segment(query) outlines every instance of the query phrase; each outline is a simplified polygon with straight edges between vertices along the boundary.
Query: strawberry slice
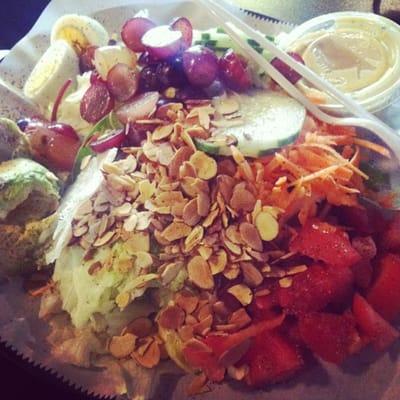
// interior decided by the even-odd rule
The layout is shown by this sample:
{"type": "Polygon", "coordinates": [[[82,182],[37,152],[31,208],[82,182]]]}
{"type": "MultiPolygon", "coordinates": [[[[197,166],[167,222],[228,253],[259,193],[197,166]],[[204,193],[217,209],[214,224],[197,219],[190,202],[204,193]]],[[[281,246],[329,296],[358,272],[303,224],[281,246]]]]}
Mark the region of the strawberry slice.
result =
{"type": "Polygon", "coordinates": [[[299,323],[300,334],[305,344],[319,357],[326,361],[338,364],[342,363],[348,356],[360,348],[361,340],[355,326],[355,322],[351,315],[339,315],[328,313],[312,313],[300,318],[299,323]]]}
{"type": "Polygon", "coordinates": [[[261,386],[270,383],[280,382],[290,377],[303,367],[304,363],[301,355],[297,348],[278,333],[274,331],[266,331],[255,337],[249,350],[242,360],[249,368],[249,372],[246,378],[246,383],[251,386],[261,386]]]}
{"type": "Polygon", "coordinates": [[[397,214],[393,220],[390,223],[387,229],[383,234],[382,240],[381,244],[384,249],[389,251],[398,252],[400,251],[400,214],[397,214]]]}
{"type": "Polygon", "coordinates": [[[307,256],[317,261],[322,261],[327,264],[342,267],[349,267],[359,261],[361,257],[358,253],[352,246],[346,233],[339,228],[322,221],[317,220],[313,220],[304,225],[298,235],[290,244],[290,250],[307,256]]]}
{"type": "Polygon", "coordinates": [[[387,320],[390,321],[394,320],[400,313],[400,256],[398,255],[389,253],[382,258],[379,263],[377,268],[378,272],[378,276],[367,294],[367,300],[372,307],[387,320]]]}
{"type": "Polygon", "coordinates": [[[350,297],[352,293],[353,275],[349,268],[331,267],[324,267],[319,265],[315,265],[309,267],[305,272],[297,274],[293,277],[292,284],[289,288],[283,288],[279,287],[277,290],[277,296],[279,303],[284,310],[290,313],[298,314],[321,310],[329,304],[333,302],[337,303],[350,297]]]}
{"type": "Polygon", "coordinates": [[[399,336],[399,332],[376,312],[371,306],[363,297],[356,293],[354,297],[352,309],[354,317],[361,330],[373,344],[374,348],[378,351],[382,351],[388,348],[399,336]]]}

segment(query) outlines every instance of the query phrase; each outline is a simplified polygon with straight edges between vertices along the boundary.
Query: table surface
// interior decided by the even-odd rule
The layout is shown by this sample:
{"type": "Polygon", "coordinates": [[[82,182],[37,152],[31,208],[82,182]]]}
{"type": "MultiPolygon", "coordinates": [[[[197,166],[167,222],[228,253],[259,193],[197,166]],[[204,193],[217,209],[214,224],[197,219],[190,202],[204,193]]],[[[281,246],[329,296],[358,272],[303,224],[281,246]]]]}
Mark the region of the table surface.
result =
{"type": "MultiPolygon", "coordinates": [[[[242,7],[295,23],[300,23],[307,19],[324,13],[345,10],[372,11],[380,11],[400,23],[400,0],[278,0],[230,0],[242,7]]],[[[82,400],[83,397],[64,388],[52,380],[48,381],[39,376],[34,375],[12,362],[8,357],[0,356],[1,384],[0,388],[1,392],[0,398],[5,400],[11,399],[16,400],[40,397],[41,400],[54,399],[82,400]]],[[[2,11],[0,15],[0,49],[9,49],[22,37],[27,33],[48,2],[48,0],[10,0],[2,4],[2,11]]]]}

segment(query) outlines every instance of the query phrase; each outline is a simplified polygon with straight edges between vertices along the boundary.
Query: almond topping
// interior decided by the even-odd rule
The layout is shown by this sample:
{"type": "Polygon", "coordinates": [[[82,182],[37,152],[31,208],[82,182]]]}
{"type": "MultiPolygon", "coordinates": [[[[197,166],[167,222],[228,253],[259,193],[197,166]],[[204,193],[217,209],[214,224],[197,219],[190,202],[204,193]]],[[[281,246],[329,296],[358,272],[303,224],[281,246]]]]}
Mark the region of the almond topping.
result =
{"type": "Polygon", "coordinates": [[[250,304],[252,300],[253,296],[251,289],[247,286],[243,284],[238,284],[236,285],[231,287],[226,291],[231,294],[244,306],[246,306],[250,304]]]}
{"type": "Polygon", "coordinates": [[[266,241],[270,241],[276,238],[279,232],[279,225],[276,219],[268,212],[261,211],[257,216],[255,220],[255,224],[258,231],[262,240],[266,241]]]}
{"type": "Polygon", "coordinates": [[[176,277],[183,266],[183,262],[179,261],[172,263],[166,265],[161,275],[161,281],[163,285],[167,285],[171,283],[176,277]]]}
{"type": "Polygon", "coordinates": [[[182,179],[185,177],[189,177],[196,178],[197,176],[196,171],[194,167],[190,162],[186,161],[180,166],[179,171],[179,178],[182,179]]]}
{"type": "Polygon", "coordinates": [[[212,275],[215,275],[219,273],[223,272],[227,264],[227,254],[225,250],[224,249],[220,249],[216,254],[210,257],[208,261],[210,266],[212,275]]]}
{"type": "Polygon", "coordinates": [[[244,308],[240,308],[232,313],[231,317],[230,317],[228,322],[231,324],[235,324],[237,327],[237,329],[241,329],[243,328],[252,322],[251,318],[250,317],[244,308]]]}
{"type": "Polygon", "coordinates": [[[201,218],[199,214],[198,213],[198,204],[197,199],[194,198],[187,203],[186,204],[183,210],[183,214],[182,217],[185,223],[190,226],[194,226],[199,222],[201,218]]]}
{"type": "Polygon", "coordinates": [[[233,191],[232,198],[231,196],[230,203],[231,207],[236,211],[240,211],[249,212],[253,210],[256,200],[253,194],[249,191],[243,187],[238,184],[233,191]]]}
{"type": "Polygon", "coordinates": [[[189,252],[193,249],[200,243],[203,238],[204,234],[204,228],[198,224],[186,238],[184,244],[185,248],[185,252],[189,252]]]}
{"type": "Polygon", "coordinates": [[[136,336],[130,333],[127,333],[121,336],[116,336],[112,337],[109,346],[109,351],[114,357],[119,359],[127,357],[134,351],[136,340],[136,336]]]}
{"type": "Polygon", "coordinates": [[[189,160],[196,170],[197,174],[199,178],[207,180],[212,179],[216,175],[217,171],[217,164],[215,160],[207,155],[201,151],[197,151],[191,155],[190,160],[189,160]]]}
{"type": "Polygon", "coordinates": [[[209,264],[200,256],[194,256],[189,262],[187,267],[188,271],[189,278],[194,284],[202,289],[208,290],[214,288],[214,281],[209,264]]]}
{"type": "Polygon", "coordinates": [[[142,356],[139,352],[140,348],[136,351],[132,353],[132,355],[137,362],[142,366],[146,368],[152,368],[156,366],[160,361],[161,354],[159,344],[155,341],[153,341],[148,347],[142,356]]]}
{"type": "Polygon", "coordinates": [[[116,232],[110,231],[108,231],[101,237],[96,240],[93,244],[94,247],[100,247],[108,243],[113,237],[115,233],[116,232]]]}
{"type": "Polygon", "coordinates": [[[244,282],[250,287],[254,288],[259,286],[263,281],[263,276],[261,272],[251,263],[249,262],[244,262],[242,263],[241,264],[241,269],[243,274],[244,282]]]}
{"type": "Polygon", "coordinates": [[[169,176],[173,178],[177,178],[179,175],[179,169],[183,162],[187,161],[193,153],[193,151],[190,147],[186,146],[184,146],[179,148],[173,157],[168,167],[169,169],[169,176]]]}
{"type": "Polygon", "coordinates": [[[167,240],[171,242],[188,236],[191,232],[192,231],[191,227],[182,222],[172,222],[171,224],[166,227],[162,233],[162,236],[167,240]]]}
{"type": "Polygon", "coordinates": [[[175,330],[182,326],[185,320],[185,313],[180,307],[176,306],[169,306],[161,311],[158,318],[158,322],[160,326],[166,329],[171,329],[175,330]]]}
{"type": "Polygon", "coordinates": [[[193,329],[193,325],[184,325],[178,329],[178,333],[183,342],[186,342],[194,337],[193,329]]]}
{"type": "Polygon", "coordinates": [[[171,134],[174,128],[174,126],[173,124],[169,124],[167,125],[159,126],[153,131],[152,138],[153,141],[157,141],[168,138],[171,134]]]}
{"type": "Polygon", "coordinates": [[[292,283],[292,278],[288,277],[287,277],[280,279],[279,282],[280,287],[284,288],[288,288],[291,287],[292,283]]]}
{"type": "Polygon", "coordinates": [[[262,251],[263,249],[263,245],[259,234],[257,228],[253,225],[247,222],[240,223],[239,230],[241,238],[246,245],[257,251],[262,251]]]}
{"type": "Polygon", "coordinates": [[[196,309],[198,305],[199,301],[198,297],[194,295],[187,291],[181,291],[176,295],[175,300],[176,304],[180,306],[187,314],[189,314],[193,313],[196,309]]]}
{"type": "Polygon", "coordinates": [[[197,212],[200,216],[205,217],[208,215],[210,208],[210,200],[209,196],[205,193],[204,192],[200,192],[197,197],[197,212]]]}

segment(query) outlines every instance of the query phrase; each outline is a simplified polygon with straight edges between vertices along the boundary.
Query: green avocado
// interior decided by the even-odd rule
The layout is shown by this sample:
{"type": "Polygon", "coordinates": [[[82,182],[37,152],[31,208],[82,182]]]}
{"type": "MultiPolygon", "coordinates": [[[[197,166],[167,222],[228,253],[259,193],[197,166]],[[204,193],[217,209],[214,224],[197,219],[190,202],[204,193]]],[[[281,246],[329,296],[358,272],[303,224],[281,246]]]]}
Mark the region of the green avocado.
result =
{"type": "Polygon", "coordinates": [[[0,162],[19,157],[29,157],[31,152],[29,142],[25,134],[19,128],[15,122],[9,119],[5,118],[0,118],[0,162]]]}
{"type": "Polygon", "coordinates": [[[43,166],[32,160],[22,158],[18,158],[0,163],[0,223],[22,224],[47,217],[55,211],[58,207],[60,184],[59,179],[51,172],[43,166]]]}

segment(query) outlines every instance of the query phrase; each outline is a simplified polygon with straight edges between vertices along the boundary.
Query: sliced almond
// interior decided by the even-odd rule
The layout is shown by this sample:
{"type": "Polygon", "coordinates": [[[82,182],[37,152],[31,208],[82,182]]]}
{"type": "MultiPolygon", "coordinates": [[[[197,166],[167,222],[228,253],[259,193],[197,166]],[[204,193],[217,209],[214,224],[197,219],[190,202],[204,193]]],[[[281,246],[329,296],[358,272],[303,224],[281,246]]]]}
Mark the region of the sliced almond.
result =
{"type": "Polygon", "coordinates": [[[215,108],[217,112],[223,115],[236,113],[240,108],[240,106],[237,100],[232,96],[228,97],[226,97],[215,100],[214,105],[215,108]]]}
{"type": "Polygon", "coordinates": [[[120,206],[115,208],[112,210],[112,214],[117,217],[128,217],[130,214],[132,209],[132,205],[130,203],[126,202],[120,206]]]}
{"type": "Polygon", "coordinates": [[[152,135],[152,139],[153,141],[157,141],[168,138],[171,134],[173,132],[174,126],[173,124],[169,124],[167,125],[163,125],[159,126],[153,131],[152,135]]]}
{"type": "Polygon", "coordinates": [[[158,206],[172,206],[174,203],[181,202],[185,199],[184,198],[181,191],[167,191],[166,192],[162,192],[155,197],[154,199],[154,203],[158,206]]]}
{"type": "Polygon", "coordinates": [[[176,295],[175,300],[176,304],[180,306],[187,314],[190,314],[194,312],[198,305],[199,301],[198,297],[189,292],[184,290],[180,292],[176,295]]]}
{"type": "Polygon", "coordinates": [[[119,359],[127,357],[134,351],[136,340],[136,336],[131,333],[127,333],[121,336],[116,336],[112,337],[109,346],[109,351],[114,357],[119,359]]]}
{"type": "Polygon", "coordinates": [[[222,353],[218,360],[218,364],[223,367],[227,367],[233,365],[239,361],[247,352],[250,346],[251,342],[250,338],[248,338],[243,341],[229,348],[229,349],[222,353]]]}
{"type": "Polygon", "coordinates": [[[210,332],[213,320],[213,316],[212,315],[208,315],[196,324],[193,325],[193,330],[194,334],[196,334],[204,336],[208,334],[210,332]]]}
{"type": "Polygon", "coordinates": [[[279,225],[276,219],[268,212],[261,211],[257,216],[255,222],[256,227],[259,233],[262,240],[266,241],[270,241],[274,239],[278,236],[279,230],[279,225]]]}
{"type": "Polygon", "coordinates": [[[179,171],[179,178],[182,179],[185,177],[190,177],[195,178],[198,176],[194,167],[190,162],[186,161],[180,166],[179,171]]]}
{"type": "Polygon", "coordinates": [[[228,226],[225,232],[225,234],[228,240],[235,244],[242,244],[242,238],[239,232],[238,227],[237,225],[231,225],[229,226],[228,226]]]}
{"type": "Polygon", "coordinates": [[[251,317],[248,314],[244,308],[241,308],[233,312],[228,321],[231,324],[235,324],[237,327],[237,329],[241,329],[250,324],[252,321],[251,317]]]}
{"type": "Polygon", "coordinates": [[[175,306],[169,306],[162,310],[161,311],[158,318],[158,322],[160,326],[166,329],[171,329],[175,330],[182,326],[185,320],[185,313],[179,306],[173,305],[175,306]]]}
{"type": "Polygon", "coordinates": [[[250,288],[247,286],[243,284],[238,284],[231,287],[226,291],[231,294],[244,306],[246,306],[250,304],[253,298],[253,294],[250,288]]]}
{"type": "Polygon", "coordinates": [[[293,282],[292,278],[288,277],[286,277],[279,280],[279,284],[281,288],[288,288],[292,286],[292,282],[293,282]]]}
{"type": "Polygon", "coordinates": [[[199,214],[198,213],[198,206],[197,199],[195,198],[186,203],[186,204],[183,210],[183,214],[182,216],[183,220],[186,224],[190,226],[194,226],[199,222],[201,218],[199,214]]]}
{"type": "Polygon", "coordinates": [[[134,231],[138,221],[138,217],[136,214],[132,214],[124,221],[123,228],[126,232],[132,232],[134,231]]]}
{"type": "Polygon", "coordinates": [[[224,271],[223,270],[223,274],[227,279],[232,280],[236,279],[239,275],[240,273],[240,269],[238,265],[239,264],[228,264],[224,271]]]}
{"type": "Polygon", "coordinates": [[[115,301],[117,305],[120,309],[123,309],[130,303],[131,299],[130,294],[126,292],[119,293],[116,297],[115,301]]]}
{"type": "Polygon", "coordinates": [[[106,244],[111,241],[111,240],[115,234],[115,232],[113,231],[108,231],[101,237],[96,240],[93,244],[94,247],[100,247],[106,244]]]}
{"type": "Polygon", "coordinates": [[[240,246],[232,242],[226,238],[224,238],[223,241],[224,246],[225,246],[229,253],[231,253],[237,256],[239,256],[242,254],[242,250],[240,246]]]}
{"type": "Polygon", "coordinates": [[[97,261],[92,264],[91,265],[88,270],[88,274],[92,276],[94,275],[102,269],[103,267],[102,263],[99,261],[97,261]]]}
{"type": "Polygon", "coordinates": [[[239,230],[241,237],[242,241],[253,249],[257,251],[262,251],[263,249],[263,245],[259,233],[257,229],[254,225],[247,222],[244,222],[239,225],[239,230]]]}
{"type": "Polygon", "coordinates": [[[163,285],[167,285],[171,283],[176,277],[183,266],[183,262],[179,261],[176,262],[167,264],[161,275],[161,281],[163,285]]]}
{"type": "Polygon", "coordinates": [[[307,271],[308,268],[307,265],[304,264],[300,265],[294,266],[287,270],[287,275],[295,275],[299,273],[301,273],[307,271]]]}
{"type": "Polygon", "coordinates": [[[208,290],[214,288],[214,281],[209,264],[200,256],[194,256],[189,262],[187,266],[189,278],[195,285],[202,289],[208,290]]]}
{"type": "Polygon", "coordinates": [[[205,217],[208,215],[210,208],[210,198],[208,194],[204,192],[200,192],[197,197],[197,211],[200,216],[205,217]]]}
{"type": "Polygon", "coordinates": [[[193,329],[193,325],[184,325],[178,329],[178,333],[183,342],[186,342],[194,337],[193,329]]]}
{"type": "Polygon", "coordinates": [[[233,191],[232,198],[231,196],[230,203],[231,207],[236,211],[241,211],[248,212],[252,211],[256,202],[256,199],[253,194],[242,186],[237,185],[233,191]]]}
{"type": "Polygon", "coordinates": [[[216,176],[217,172],[217,164],[215,160],[203,152],[201,151],[197,151],[191,155],[189,160],[196,170],[197,176],[201,179],[209,180],[216,176]]]}
{"type": "MultiPolygon", "coordinates": [[[[89,229],[90,228],[86,225],[82,225],[84,226],[77,226],[73,227],[73,235],[76,237],[80,237],[87,233],[89,229]]],[[[197,205],[196,203],[196,207],[197,209],[197,205]]]]}
{"type": "Polygon", "coordinates": [[[204,228],[198,224],[186,238],[184,244],[185,248],[185,252],[189,252],[195,248],[201,241],[203,239],[204,233],[204,228]]]}
{"type": "Polygon", "coordinates": [[[143,251],[148,252],[150,251],[150,237],[148,232],[137,232],[130,234],[130,235],[129,239],[125,242],[125,249],[131,253],[135,253],[139,251],[143,251]]]}
{"type": "Polygon", "coordinates": [[[232,365],[230,365],[227,369],[227,373],[229,376],[230,377],[235,380],[240,381],[242,380],[247,376],[249,369],[247,365],[242,365],[238,367],[236,367],[232,365]]]}
{"type": "Polygon", "coordinates": [[[139,351],[135,351],[131,354],[137,362],[142,366],[146,368],[154,368],[160,361],[161,354],[159,344],[155,341],[153,341],[149,346],[146,351],[142,356],[139,351]]]}
{"type": "Polygon", "coordinates": [[[197,249],[198,252],[202,258],[208,261],[212,254],[213,254],[213,250],[211,247],[203,246],[199,246],[197,249]]]}
{"type": "Polygon", "coordinates": [[[240,264],[243,275],[244,281],[248,286],[254,288],[260,286],[263,281],[263,276],[259,269],[255,267],[252,263],[248,262],[243,262],[240,264]]]}
{"type": "Polygon", "coordinates": [[[208,259],[212,275],[215,275],[219,273],[223,272],[227,264],[228,257],[226,252],[224,249],[220,249],[220,250],[208,259]]]}
{"type": "Polygon", "coordinates": [[[172,178],[178,178],[179,174],[179,169],[183,162],[188,161],[192,154],[193,154],[193,150],[189,147],[188,146],[184,146],[179,148],[173,157],[168,167],[169,171],[169,176],[172,178]]]}
{"type": "Polygon", "coordinates": [[[182,222],[172,222],[171,224],[166,227],[162,233],[162,236],[167,240],[171,242],[186,237],[191,233],[192,229],[190,226],[182,222]]]}
{"type": "MultiPolygon", "coordinates": [[[[215,220],[218,216],[220,211],[218,210],[220,209],[214,209],[216,210],[210,211],[210,212],[204,220],[202,224],[205,228],[207,228],[211,226],[215,221],[215,220]]],[[[197,202],[196,204],[196,209],[197,207],[197,202]]]]}

